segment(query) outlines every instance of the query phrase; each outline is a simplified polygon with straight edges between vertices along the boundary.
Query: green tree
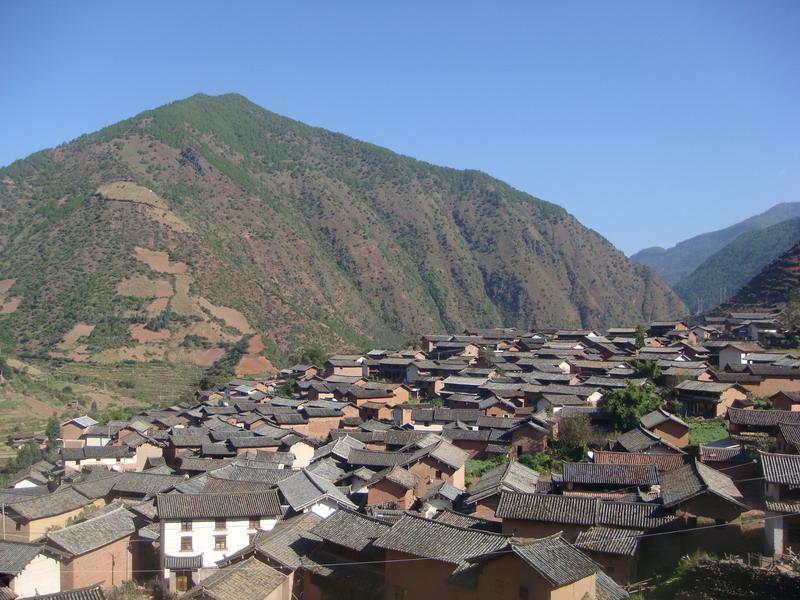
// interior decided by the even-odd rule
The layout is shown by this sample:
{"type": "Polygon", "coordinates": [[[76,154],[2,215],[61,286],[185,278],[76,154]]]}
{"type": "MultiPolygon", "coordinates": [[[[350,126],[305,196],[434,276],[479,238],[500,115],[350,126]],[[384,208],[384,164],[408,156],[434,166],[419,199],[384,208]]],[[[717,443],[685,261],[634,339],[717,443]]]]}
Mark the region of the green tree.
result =
{"type": "Polygon", "coordinates": [[[635,345],[638,350],[644,347],[646,343],[646,329],[643,324],[639,324],[636,328],[635,333],[635,345]]]}
{"type": "Polygon", "coordinates": [[[636,378],[645,378],[651,381],[654,381],[660,377],[662,373],[661,369],[655,360],[637,360],[632,360],[631,365],[635,372],[636,378]]]}
{"type": "Polygon", "coordinates": [[[48,420],[45,431],[45,433],[47,440],[47,448],[49,452],[58,447],[58,440],[60,436],[60,423],[54,414],[48,420]]]}
{"type": "Polygon", "coordinates": [[[792,331],[800,329],[800,289],[795,289],[790,293],[784,315],[786,326],[787,329],[792,331]]]}
{"type": "Polygon", "coordinates": [[[315,345],[302,349],[296,353],[290,355],[289,359],[292,364],[310,364],[322,368],[327,358],[325,351],[320,347],[315,345]]]}
{"type": "Polygon", "coordinates": [[[595,432],[587,415],[579,413],[563,419],[559,421],[558,428],[558,440],[565,454],[576,454],[579,449],[582,454],[595,437],[595,432]]]}
{"type": "Polygon", "coordinates": [[[660,405],[660,398],[656,395],[654,386],[648,382],[640,386],[628,381],[625,387],[612,390],[606,393],[602,402],[603,407],[609,412],[613,419],[616,427],[621,430],[627,430],[636,426],[641,416],[657,409],[660,405]]]}

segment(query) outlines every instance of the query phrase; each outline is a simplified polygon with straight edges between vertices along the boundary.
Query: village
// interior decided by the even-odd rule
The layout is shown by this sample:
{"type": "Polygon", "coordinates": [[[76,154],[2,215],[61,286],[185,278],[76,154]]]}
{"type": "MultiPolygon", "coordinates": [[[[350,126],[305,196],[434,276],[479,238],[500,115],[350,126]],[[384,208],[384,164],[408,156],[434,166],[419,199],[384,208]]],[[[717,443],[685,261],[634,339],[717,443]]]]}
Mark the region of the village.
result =
{"type": "MultiPolygon", "coordinates": [[[[789,349],[777,313],[754,312],[707,318],[699,324],[674,321],[599,330],[470,329],[458,334],[422,336],[416,348],[331,355],[321,364],[295,364],[270,381],[233,380],[197,392],[196,401],[143,411],[129,419],[101,422],[80,414],[61,423],[56,458],[42,460],[14,474],[0,493],[3,526],[0,544],[0,598],[120,599],[119,590],[146,590],[154,598],[245,600],[333,599],[618,599],[647,595],[647,582],[697,553],[777,565],[784,559],[796,565],[781,572],[786,598],[800,596],[795,554],[800,550],[800,351],[789,349]]],[[[13,444],[46,444],[44,439],[13,439],[13,444]]]]}

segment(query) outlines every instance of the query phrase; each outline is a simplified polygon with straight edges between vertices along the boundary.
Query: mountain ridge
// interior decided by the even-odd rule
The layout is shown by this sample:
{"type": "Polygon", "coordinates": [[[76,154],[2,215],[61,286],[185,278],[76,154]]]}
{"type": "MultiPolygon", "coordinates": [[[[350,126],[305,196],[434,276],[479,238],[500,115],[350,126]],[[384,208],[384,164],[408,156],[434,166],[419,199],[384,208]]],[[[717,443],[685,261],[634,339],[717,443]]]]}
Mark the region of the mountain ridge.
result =
{"type": "Polygon", "coordinates": [[[197,95],[153,109],[0,169],[0,276],[16,306],[0,318],[0,347],[83,360],[176,360],[178,356],[223,350],[259,337],[248,356],[284,360],[291,349],[315,344],[336,348],[395,342],[415,332],[454,330],[467,325],[602,325],[680,316],[686,307],[656,275],[630,262],[602,236],[584,227],[562,207],[528,195],[481,172],[440,167],[264,110],[238,94],[218,96],[197,95]]]}
{"type": "Polygon", "coordinates": [[[727,227],[697,235],[678,243],[670,248],[656,247],[645,248],[631,255],[631,260],[652,268],[669,284],[674,285],[691,274],[706,260],[744,233],[762,229],[793,218],[800,217],[800,202],[781,202],[765,211],[727,227]]]}

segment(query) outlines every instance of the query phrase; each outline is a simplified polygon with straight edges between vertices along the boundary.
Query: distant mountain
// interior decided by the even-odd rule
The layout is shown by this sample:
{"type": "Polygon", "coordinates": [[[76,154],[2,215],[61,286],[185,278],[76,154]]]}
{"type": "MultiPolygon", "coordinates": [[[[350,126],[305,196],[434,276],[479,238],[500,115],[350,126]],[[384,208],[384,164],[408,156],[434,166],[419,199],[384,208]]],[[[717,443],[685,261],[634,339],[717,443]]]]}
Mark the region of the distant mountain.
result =
{"type": "Polygon", "coordinates": [[[702,234],[681,242],[671,248],[652,247],[640,251],[630,257],[633,261],[650,267],[671,285],[675,285],[690,274],[714,254],[741,235],[753,231],[761,230],[781,222],[800,216],[800,202],[778,204],[763,213],[752,217],[724,229],[702,234]]]}
{"type": "Polygon", "coordinates": [[[196,96],[161,107],[0,169],[0,346],[22,353],[93,362],[187,361],[207,365],[235,349],[242,373],[272,368],[270,361],[285,361],[292,350],[314,344],[330,349],[396,344],[414,334],[487,326],[608,326],[681,316],[687,308],[657,275],[635,263],[560,207],[532,197],[482,173],[433,166],[351,138],[275,115],[237,95],[196,96]]]}
{"type": "Polygon", "coordinates": [[[800,218],[795,218],[763,229],[742,234],[706,260],[693,272],[674,286],[675,291],[682,297],[691,310],[698,313],[732,297],[747,283],[773,261],[800,241],[800,218]]]}
{"type": "Polygon", "coordinates": [[[768,265],[745,285],[741,290],[725,304],[730,307],[741,306],[765,306],[786,303],[792,293],[800,289],[800,243],[798,243],[768,265]]]}

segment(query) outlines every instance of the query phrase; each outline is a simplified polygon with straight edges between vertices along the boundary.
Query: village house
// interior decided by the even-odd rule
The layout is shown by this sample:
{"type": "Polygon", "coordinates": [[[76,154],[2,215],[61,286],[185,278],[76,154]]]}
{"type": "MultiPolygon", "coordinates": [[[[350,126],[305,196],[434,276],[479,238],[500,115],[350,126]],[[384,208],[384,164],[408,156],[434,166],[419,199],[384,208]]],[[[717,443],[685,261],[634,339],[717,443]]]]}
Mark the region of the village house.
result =
{"type": "Polygon", "coordinates": [[[218,561],[248,546],[259,530],[268,530],[274,527],[282,513],[278,494],[273,490],[256,493],[176,494],[159,494],[156,499],[160,524],[161,558],[164,578],[172,591],[184,592],[213,572],[218,561]]]}
{"type": "Polygon", "coordinates": [[[91,500],[70,487],[65,487],[55,492],[11,503],[4,506],[3,522],[2,526],[6,539],[27,542],[37,541],[44,537],[48,530],[54,527],[64,527],[71,518],[76,517],[88,505],[103,506],[104,500],[91,500]]]}
{"type": "Polygon", "coordinates": [[[689,443],[689,425],[673,414],[663,409],[659,409],[642,416],[640,420],[643,427],[667,442],[678,448],[685,448],[689,443]]]}
{"type": "Polygon", "coordinates": [[[760,452],[758,457],[764,486],[764,498],[767,511],[764,525],[765,545],[765,554],[772,556],[780,555],[790,550],[796,552],[800,551],[800,480],[800,455],[794,455],[760,452]]]}
{"type": "Polygon", "coordinates": [[[737,384],[697,381],[685,381],[674,388],[676,400],[682,405],[683,413],[691,416],[714,417],[724,416],[728,408],[736,406],[747,398],[747,391],[737,384]]]}
{"type": "Polygon", "coordinates": [[[65,448],[79,448],[85,446],[85,441],[83,435],[89,427],[97,425],[97,421],[89,416],[83,416],[71,419],[61,424],[61,434],[62,446],[65,448]]]}
{"type": "Polygon", "coordinates": [[[0,596],[3,589],[7,589],[14,595],[10,598],[18,597],[23,598],[53,593],[61,591],[60,564],[61,555],[40,543],[32,543],[3,540],[0,543],[0,596]]]}
{"type": "Polygon", "coordinates": [[[60,574],[62,590],[70,590],[98,583],[105,588],[117,586],[133,578],[133,565],[132,538],[136,533],[135,515],[119,503],[100,510],[95,514],[91,514],[84,520],[60,529],[48,532],[45,539],[46,544],[62,553],[60,574]]]}

